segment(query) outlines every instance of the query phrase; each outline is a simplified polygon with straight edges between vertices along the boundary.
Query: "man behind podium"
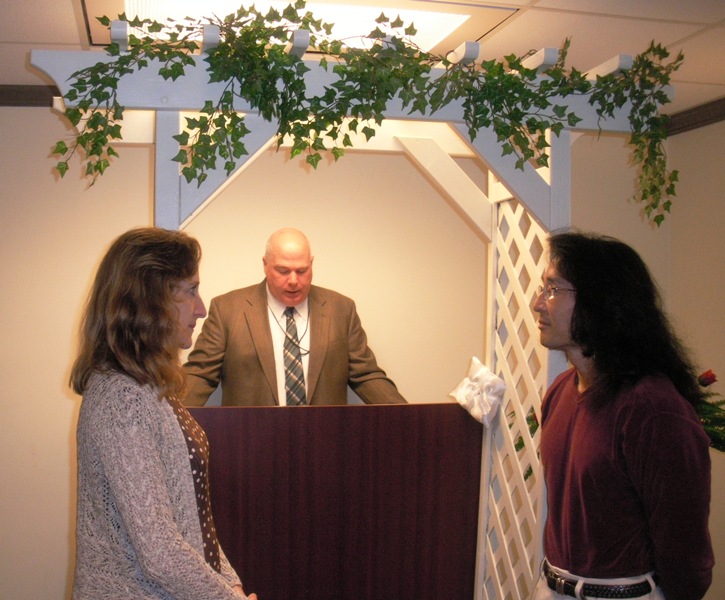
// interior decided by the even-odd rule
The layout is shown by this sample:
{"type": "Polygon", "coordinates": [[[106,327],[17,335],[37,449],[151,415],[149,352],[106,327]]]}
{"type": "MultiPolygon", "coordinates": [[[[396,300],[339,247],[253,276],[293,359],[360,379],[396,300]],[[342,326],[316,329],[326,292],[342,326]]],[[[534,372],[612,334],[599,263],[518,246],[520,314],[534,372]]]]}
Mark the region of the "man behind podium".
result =
{"type": "Polygon", "coordinates": [[[299,350],[304,375],[305,405],[347,404],[347,385],[367,404],[406,403],[394,384],[376,362],[352,300],[331,290],[312,285],[312,257],[309,242],[304,234],[296,229],[286,228],[277,231],[269,238],[263,260],[265,279],[259,284],[236,290],[212,299],[208,317],[184,368],[187,382],[186,406],[203,406],[220,382],[222,387],[222,405],[227,406],[264,406],[287,405],[283,348],[287,334],[285,310],[292,306],[297,333],[294,343],[299,350]]]}

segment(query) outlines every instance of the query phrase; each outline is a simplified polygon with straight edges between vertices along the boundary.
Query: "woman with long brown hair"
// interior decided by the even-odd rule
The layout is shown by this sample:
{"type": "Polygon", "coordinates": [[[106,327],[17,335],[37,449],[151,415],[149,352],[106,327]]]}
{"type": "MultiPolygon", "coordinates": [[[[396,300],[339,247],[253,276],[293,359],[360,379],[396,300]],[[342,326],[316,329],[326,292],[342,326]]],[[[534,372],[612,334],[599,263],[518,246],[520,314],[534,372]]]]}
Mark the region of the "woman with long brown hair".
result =
{"type": "Polygon", "coordinates": [[[138,228],[121,235],[111,246],[98,269],[83,318],[79,353],[72,370],[70,384],[75,392],[83,395],[77,431],[78,469],[77,546],[73,598],[77,600],[120,599],[235,600],[246,598],[240,581],[218,543],[210,508],[208,480],[208,445],[205,434],[179,401],[185,384],[178,349],[190,347],[195,323],[207,313],[198,292],[200,249],[198,242],[184,233],[154,228],[138,228]]]}

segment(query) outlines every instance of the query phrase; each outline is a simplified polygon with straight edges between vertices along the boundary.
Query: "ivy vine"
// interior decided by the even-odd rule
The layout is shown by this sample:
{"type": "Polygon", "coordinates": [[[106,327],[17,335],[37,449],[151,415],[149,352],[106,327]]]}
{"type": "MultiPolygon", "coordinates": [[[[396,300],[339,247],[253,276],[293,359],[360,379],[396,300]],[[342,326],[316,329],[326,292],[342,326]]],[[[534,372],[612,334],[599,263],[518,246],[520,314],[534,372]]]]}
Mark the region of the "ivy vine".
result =
{"type": "MultiPolygon", "coordinates": [[[[557,136],[566,127],[574,127],[581,119],[566,105],[566,97],[585,96],[603,120],[628,105],[634,161],[640,169],[636,199],[643,204],[648,218],[659,225],[670,210],[678,172],[668,170],[664,142],[667,137],[667,118],[658,111],[668,100],[665,88],[684,59],[681,53],[668,63],[669,52],[656,42],[634,59],[633,68],[588,80],[582,72],[565,66],[569,40],[564,41],[556,64],[541,71],[525,67],[524,57],[508,56],[502,61],[463,64],[420,49],[411,40],[416,28],[381,14],[375,29],[364,37],[368,46],[359,49],[331,37],[332,27],[305,10],[305,0],[298,0],[281,12],[272,9],[263,14],[252,6],[221,18],[165,22],[119,16],[133,28],[125,51],[115,42],[106,48],[111,59],[73,73],[65,114],[78,132],[69,145],[59,140],[54,149],[60,176],[66,175],[71,156],[80,151],[92,184],[118,155],[112,143],[121,139],[124,108],[117,100],[118,82],[128,74],[153,66],[164,79],[176,80],[201,58],[208,63],[209,82],[224,82],[223,92],[200,107],[198,117],[188,118],[183,132],[174,137],[181,148],[174,158],[186,180],[200,185],[219,163],[229,175],[247,152],[243,140],[249,132],[242,115],[234,109],[236,99],[243,99],[266,120],[277,123],[277,142],[291,141],[291,156],[305,154],[307,163],[315,168],[326,152],[338,160],[352,144],[352,133],[362,133],[367,140],[375,135],[375,126],[383,122],[388,104],[397,100],[411,114],[431,114],[454,102],[462,104],[464,121],[472,141],[482,128],[493,128],[505,156],[511,154],[521,170],[528,161],[540,166],[548,164],[548,131],[557,136]],[[308,93],[303,76],[310,69],[300,57],[286,50],[296,30],[309,31],[311,45],[321,56],[320,65],[337,77],[319,96],[308,93]],[[201,34],[205,23],[219,26],[221,43],[201,54],[201,34]]],[[[100,22],[109,27],[109,17],[101,17],[100,22]]]]}

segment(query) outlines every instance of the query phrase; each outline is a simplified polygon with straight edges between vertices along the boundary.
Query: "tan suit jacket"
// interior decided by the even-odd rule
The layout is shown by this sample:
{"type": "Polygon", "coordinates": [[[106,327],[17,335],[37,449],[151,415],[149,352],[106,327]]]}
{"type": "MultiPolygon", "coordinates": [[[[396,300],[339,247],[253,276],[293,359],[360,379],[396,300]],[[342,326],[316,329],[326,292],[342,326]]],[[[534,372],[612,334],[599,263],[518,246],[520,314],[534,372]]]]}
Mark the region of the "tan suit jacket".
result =
{"type": "MultiPolygon", "coordinates": [[[[226,406],[263,406],[278,405],[275,360],[268,315],[265,279],[259,284],[227,293],[212,300],[206,321],[184,368],[187,381],[187,392],[183,403],[190,406],[203,406],[221,381],[222,391],[222,404],[226,406]]],[[[365,403],[406,403],[394,384],[378,366],[352,300],[334,291],[312,286],[309,296],[310,350],[307,377],[307,396],[309,404],[346,404],[348,384],[365,403]]]]}

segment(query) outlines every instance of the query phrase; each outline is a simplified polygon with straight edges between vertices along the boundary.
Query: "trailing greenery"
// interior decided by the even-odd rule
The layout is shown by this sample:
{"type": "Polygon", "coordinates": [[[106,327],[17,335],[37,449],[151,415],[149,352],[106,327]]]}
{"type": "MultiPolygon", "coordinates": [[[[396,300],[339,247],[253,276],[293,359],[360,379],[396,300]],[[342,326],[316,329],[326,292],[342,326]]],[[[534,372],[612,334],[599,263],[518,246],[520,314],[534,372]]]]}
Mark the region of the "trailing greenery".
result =
{"type": "MultiPolygon", "coordinates": [[[[525,418],[530,438],[533,439],[539,428],[539,424],[538,419],[532,407],[530,409],[525,418]]],[[[522,435],[518,434],[514,441],[514,448],[517,453],[520,453],[525,447],[525,442],[522,435]]],[[[528,464],[525,469],[523,475],[525,481],[529,480],[534,473],[532,465],[528,464]]],[[[511,430],[515,423],[515,413],[513,411],[507,414],[507,419],[509,430],[511,430]]]]}
{"type": "Polygon", "coordinates": [[[725,399],[721,398],[710,400],[704,400],[695,406],[696,411],[702,423],[704,428],[711,440],[711,446],[715,449],[725,453],[725,411],[722,406],[725,405],[725,399]]]}
{"type": "Polygon", "coordinates": [[[725,453],[725,408],[725,399],[721,394],[708,390],[709,386],[717,382],[717,376],[712,370],[708,370],[699,375],[698,380],[699,384],[703,389],[702,399],[695,405],[695,409],[711,442],[711,447],[725,453]]]}
{"type": "Polygon", "coordinates": [[[644,203],[647,216],[659,225],[664,218],[664,212],[670,212],[671,206],[670,196],[674,196],[678,175],[677,171],[668,171],[666,154],[663,145],[667,135],[668,116],[659,114],[659,107],[669,101],[665,88],[669,83],[673,72],[678,69],[684,59],[681,53],[669,65],[663,62],[670,54],[661,46],[653,43],[646,52],[635,57],[631,68],[622,73],[598,77],[589,101],[596,107],[600,116],[611,116],[628,102],[632,104],[628,119],[632,130],[629,142],[634,151],[634,161],[640,166],[639,189],[635,199],[644,203]]]}
{"type": "MultiPolygon", "coordinates": [[[[452,103],[460,103],[471,141],[482,128],[493,128],[504,155],[511,154],[521,170],[528,161],[540,166],[548,164],[548,131],[558,136],[564,127],[574,127],[581,119],[566,105],[566,97],[585,96],[603,120],[628,105],[634,161],[640,168],[637,200],[643,202],[647,216],[659,225],[670,208],[678,172],[668,170],[663,143],[667,136],[666,117],[659,114],[659,106],[669,101],[664,89],[683,59],[681,54],[667,64],[668,52],[654,41],[646,52],[635,58],[633,68],[588,81],[582,72],[565,66],[569,40],[564,41],[557,64],[541,72],[523,67],[523,57],[510,56],[477,64],[453,63],[448,57],[422,51],[411,42],[415,27],[380,15],[376,29],[364,36],[368,46],[360,50],[330,37],[331,27],[305,10],[305,0],[299,0],[281,13],[273,9],[263,14],[253,7],[241,9],[223,19],[211,18],[206,22],[220,27],[221,42],[206,53],[198,54],[203,21],[161,22],[121,17],[138,33],[130,36],[127,52],[114,43],[106,49],[112,59],[74,73],[65,114],[79,132],[70,145],[58,141],[53,153],[61,157],[56,167],[62,176],[68,171],[68,160],[79,149],[84,156],[86,174],[96,181],[117,154],[112,144],[120,138],[124,108],[117,100],[117,85],[124,76],[153,65],[164,79],[176,80],[202,57],[208,64],[209,81],[225,83],[220,97],[207,99],[197,118],[187,118],[185,130],[175,137],[181,147],[175,159],[187,181],[201,183],[219,162],[229,175],[246,151],[244,116],[235,111],[235,101],[243,100],[266,120],[277,123],[278,146],[286,139],[292,143],[291,156],[306,154],[306,162],[315,167],[327,151],[337,160],[352,143],[352,133],[361,133],[368,139],[375,135],[375,126],[383,122],[389,102],[399,102],[411,114],[432,114],[452,103]],[[303,75],[310,69],[303,60],[285,50],[297,29],[310,31],[310,45],[321,54],[320,65],[338,76],[320,95],[309,94],[303,75]]],[[[110,20],[105,16],[99,20],[108,27],[110,20]]]]}

